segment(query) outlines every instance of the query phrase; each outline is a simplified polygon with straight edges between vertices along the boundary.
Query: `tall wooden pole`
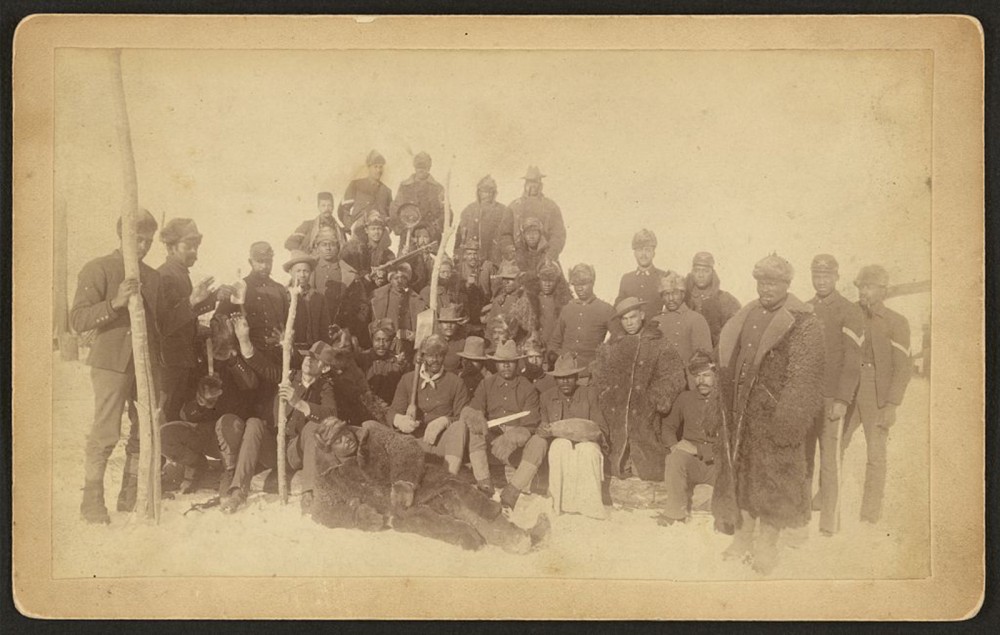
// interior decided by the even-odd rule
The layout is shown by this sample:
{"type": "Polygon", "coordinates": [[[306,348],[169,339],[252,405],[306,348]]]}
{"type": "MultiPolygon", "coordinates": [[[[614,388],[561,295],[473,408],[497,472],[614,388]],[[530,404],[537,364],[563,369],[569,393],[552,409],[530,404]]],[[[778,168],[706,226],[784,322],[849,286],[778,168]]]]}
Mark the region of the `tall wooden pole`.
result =
{"type": "MultiPolygon", "coordinates": [[[[290,301],[285,328],[282,339],[282,373],[279,387],[290,385],[291,360],[294,337],[294,325],[298,301],[301,291],[300,287],[293,280],[293,286],[289,287],[290,301]]],[[[286,451],[286,445],[287,401],[279,396],[279,405],[277,415],[277,468],[279,497],[282,504],[288,503],[288,486],[285,473],[286,451]]]]}
{"type": "MultiPolygon", "coordinates": [[[[160,444],[159,423],[160,415],[147,337],[147,318],[140,293],[129,298],[128,308],[131,322],[131,339],[136,379],[136,407],[138,412],[140,452],[139,458],[137,498],[134,513],[140,517],[159,521],[161,493],[160,488],[160,444]]],[[[121,209],[122,225],[122,249],[125,279],[141,280],[137,241],[138,188],[122,74],[120,48],[111,51],[112,81],[112,118],[117,132],[124,193],[121,209]]]]}
{"type": "Polygon", "coordinates": [[[67,277],[68,273],[67,256],[68,233],[67,218],[67,205],[64,197],[57,194],[54,210],[54,246],[53,325],[54,329],[53,336],[54,343],[60,351],[62,361],[74,361],[78,359],[78,345],[75,335],[70,332],[68,316],[67,277]]]}

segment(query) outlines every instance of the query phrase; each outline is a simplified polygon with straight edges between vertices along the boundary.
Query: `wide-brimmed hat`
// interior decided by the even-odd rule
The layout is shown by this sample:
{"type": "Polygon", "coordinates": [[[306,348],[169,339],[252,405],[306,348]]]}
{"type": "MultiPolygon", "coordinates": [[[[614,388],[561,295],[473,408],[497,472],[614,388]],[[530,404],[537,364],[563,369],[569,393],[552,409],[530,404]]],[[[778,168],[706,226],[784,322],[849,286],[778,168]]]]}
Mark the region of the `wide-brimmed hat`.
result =
{"type": "Polygon", "coordinates": [[[645,306],[647,302],[635,297],[627,297],[618,303],[615,307],[615,317],[620,318],[629,312],[633,310],[641,308],[645,306]]]}
{"type": "Polygon", "coordinates": [[[566,377],[577,375],[586,369],[579,366],[576,353],[568,352],[559,356],[555,362],[553,370],[548,373],[555,378],[566,377]]]}
{"type": "Polygon", "coordinates": [[[541,181],[546,175],[542,174],[540,170],[537,166],[529,166],[527,170],[526,175],[521,179],[528,181],[541,181]]]}
{"type": "Polygon", "coordinates": [[[470,336],[466,338],[463,351],[457,353],[458,356],[467,359],[477,361],[485,361],[489,359],[485,352],[485,346],[486,342],[483,338],[476,336],[470,336]]]}
{"type": "Polygon", "coordinates": [[[305,357],[311,357],[328,364],[332,364],[335,356],[335,352],[333,347],[324,341],[321,340],[316,342],[307,350],[299,350],[299,353],[305,357]]]}
{"type": "Polygon", "coordinates": [[[508,340],[497,347],[493,354],[489,355],[489,359],[496,361],[515,361],[523,359],[527,356],[526,355],[520,354],[518,350],[516,342],[513,340],[508,340]]]}
{"type": "Polygon", "coordinates": [[[317,259],[313,256],[301,250],[292,250],[290,253],[290,260],[283,264],[283,268],[286,272],[290,272],[291,268],[297,264],[304,262],[308,263],[313,270],[317,263],[317,259]]]}
{"type": "Polygon", "coordinates": [[[502,279],[516,279],[520,277],[521,273],[520,269],[516,263],[512,262],[503,262],[500,267],[497,276],[502,279]]]}
{"type": "Polygon", "coordinates": [[[437,317],[438,322],[465,324],[468,320],[464,306],[460,304],[450,304],[441,308],[437,317]]]}

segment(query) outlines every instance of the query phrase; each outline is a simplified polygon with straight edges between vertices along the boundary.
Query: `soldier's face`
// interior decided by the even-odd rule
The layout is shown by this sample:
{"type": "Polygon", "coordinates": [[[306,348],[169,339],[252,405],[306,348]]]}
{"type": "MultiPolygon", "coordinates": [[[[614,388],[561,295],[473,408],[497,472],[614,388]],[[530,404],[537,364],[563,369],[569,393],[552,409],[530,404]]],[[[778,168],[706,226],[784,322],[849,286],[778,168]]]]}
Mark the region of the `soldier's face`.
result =
{"type": "Polygon", "coordinates": [[[819,297],[826,297],[835,289],[839,276],[831,272],[812,272],[812,283],[816,292],[819,297]]]}
{"type": "Polygon", "coordinates": [[[508,360],[504,361],[497,361],[497,372],[504,380],[512,380],[516,374],[518,367],[518,362],[515,360],[508,360]]]}
{"type": "Polygon", "coordinates": [[[666,291],[661,293],[661,297],[662,297],[668,310],[673,311],[678,310],[682,303],[685,295],[683,290],[678,290],[674,290],[666,291]]]}
{"type": "Polygon", "coordinates": [[[623,315],[621,321],[623,328],[628,335],[633,335],[639,332],[642,327],[645,317],[645,313],[640,309],[635,309],[623,315]]]}
{"type": "Polygon", "coordinates": [[[454,322],[439,322],[439,331],[446,339],[451,340],[454,336],[458,328],[458,324],[454,322]]]}
{"type": "Polygon", "coordinates": [[[577,376],[575,375],[564,377],[560,377],[556,378],[557,385],[561,394],[567,397],[572,396],[576,389],[577,385],[577,376]]]}
{"type": "Polygon", "coordinates": [[[192,266],[197,260],[200,243],[196,241],[181,241],[169,248],[171,253],[188,267],[192,266]]]}
{"type": "Polygon", "coordinates": [[[508,329],[504,326],[497,326],[492,329],[492,342],[498,346],[507,341],[510,337],[508,329]]]}
{"type": "Polygon", "coordinates": [[[414,233],[414,240],[417,247],[424,247],[430,243],[430,236],[428,230],[423,229],[414,233]]]}
{"type": "Polygon", "coordinates": [[[332,200],[328,199],[320,199],[317,204],[318,210],[321,215],[332,214],[334,208],[334,204],[332,200]]]}
{"type": "Polygon", "coordinates": [[[541,233],[536,229],[532,228],[525,231],[524,234],[524,239],[527,246],[532,249],[537,247],[540,241],[541,237],[541,233]]]}
{"type": "Polygon", "coordinates": [[[382,178],[384,171],[384,164],[378,163],[380,164],[368,165],[368,173],[369,177],[373,180],[378,181],[382,178]]]}
{"type": "Polygon", "coordinates": [[[273,266],[273,257],[261,259],[250,259],[249,262],[253,273],[263,276],[270,276],[273,266]]]}
{"type": "Polygon", "coordinates": [[[503,258],[507,260],[514,260],[516,253],[516,249],[513,244],[505,245],[504,246],[501,253],[503,258]]]}
{"type": "Polygon", "coordinates": [[[211,409],[214,408],[223,391],[213,391],[203,392],[199,391],[196,395],[196,402],[202,407],[211,409]]]}
{"type": "Polygon", "coordinates": [[[433,353],[423,353],[423,357],[425,369],[429,375],[434,375],[441,371],[443,367],[444,357],[445,357],[444,353],[435,352],[433,353]]]}
{"type": "Polygon", "coordinates": [[[366,231],[370,244],[377,244],[381,240],[384,233],[384,226],[377,224],[373,224],[366,227],[366,231]]]}
{"type": "Polygon", "coordinates": [[[477,190],[478,200],[482,203],[491,204],[495,201],[497,193],[495,189],[489,188],[483,188],[477,190]]]}
{"type": "Polygon", "coordinates": [[[509,294],[515,292],[518,287],[518,283],[516,278],[504,278],[503,281],[504,289],[505,293],[509,294]]]}
{"type": "Polygon", "coordinates": [[[480,371],[483,367],[485,363],[481,360],[476,360],[463,358],[462,363],[464,368],[470,369],[473,371],[480,371]]]}
{"type": "Polygon", "coordinates": [[[316,246],[317,255],[324,260],[333,262],[339,258],[340,248],[339,242],[324,240],[320,242],[316,246]]]}
{"type": "Polygon", "coordinates": [[[334,440],[332,444],[332,452],[338,457],[343,459],[354,455],[358,448],[358,443],[354,434],[349,431],[345,431],[334,440]]]}
{"type": "Polygon", "coordinates": [[[443,262],[439,270],[439,279],[443,281],[447,281],[451,278],[453,273],[453,269],[451,265],[445,264],[443,262]]]}
{"type": "Polygon", "coordinates": [[[397,272],[391,276],[390,281],[393,288],[398,292],[402,292],[407,288],[409,281],[408,277],[405,273],[397,272]]]}
{"type": "Polygon", "coordinates": [[[527,196],[536,196],[541,193],[542,185],[541,181],[525,181],[524,191],[527,196]]]}
{"type": "Polygon", "coordinates": [[[770,279],[762,279],[757,281],[757,289],[760,302],[763,307],[767,309],[773,308],[783,302],[788,293],[789,283],[782,280],[770,279]]]}
{"type": "Polygon", "coordinates": [[[706,370],[697,374],[694,379],[697,390],[701,395],[706,396],[710,394],[714,389],[716,382],[716,375],[714,371],[710,370],[706,370]]]}
{"type": "Polygon", "coordinates": [[[292,278],[296,285],[301,286],[308,283],[312,270],[308,263],[301,262],[294,264],[290,271],[292,278]]]}
{"type": "Polygon", "coordinates": [[[137,253],[139,260],[142,260],[148,253],[153,243],[154,231],[141,232],[141,231],[137,233],[137,253]]]}
{"type": "Polygon", "coordinates": [[[477,268],[479,264],[478,251],[470,249],[464,252],[463,258],[466,264],[473,269],[477,268]]]}
{"type": "Polygon", "coordinates": [[[645,246],[633,250],[635,259],[639,266],[645,268],[651,265],[655,254],[655,248],[649,246],[645,246]]]}
{"type": "Polygon", "coordinates": [[[429,177],[430,167],[428,166],[422,166],[420,167],[415,167],[415,171],[414,175],[417,180],[425,180],[429,177]]]}
{"type": "Polygon", "coordinates": [[[301,368],[303,376],[313,378],[318,377],[326,372],[330,369],[329,365],[310,355],[303,357],[301,368]]]}
{"type": "Polygon", "coordinates": [[[540,352],[536,351],[532,351],[527,355],[526,359],[526,363],[530,366],[541,368],[543,363],[543,356],[540,352]]]}
{"type": "Polygon", "coordinates": [[[692,278],[696,286],[700,289],[706,288],[711,285],[713,270],[712,268],[704,265],[696,265],[692,267],[692,278]]]}
{"type": "Polygon", "coordinates": [[[863,284],[859,286],[859,301],[862,307],[869,308],[875,306],[880,302],[884,300],[886,295],[886,287],[880,285],[868,284],[863,284]]]}
{"type": "Polygon", "coordinates": [[[391,344],[392,338],[384,331],[376,331],[372,340],[373,349],[377,355],[381,355],[388,351],[391,344]]]}
{"type": "Polygon", "coordinates": [[[591,298],[593,294],[593,288],[594,282],[581,279],[577,279],[572,285],[574,292],[579,299],[585,301],[591,298]]]}
{"type": "Polygon", "coordinates": [[[541,280],[540,282],[541,292],[545,295],[551,295],[554,291],[556,284],[556,280],[541,280]]]}

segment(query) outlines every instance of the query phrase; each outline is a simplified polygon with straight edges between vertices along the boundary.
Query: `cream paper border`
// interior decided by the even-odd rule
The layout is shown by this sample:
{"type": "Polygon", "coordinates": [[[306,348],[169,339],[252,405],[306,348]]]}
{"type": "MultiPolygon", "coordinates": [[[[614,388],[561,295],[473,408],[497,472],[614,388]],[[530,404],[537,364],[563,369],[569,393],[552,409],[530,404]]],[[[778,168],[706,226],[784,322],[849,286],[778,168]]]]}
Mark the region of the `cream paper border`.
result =
{"type": "Polygon", "coordinates": [[[14,40],[13,367],[13,586],[16,605],[24,614],[42,617],[172,618],[203,617],[327,618],[333,597],[339,618],[849,619],[959,620],[975,614],[981,604],[984,585],[984,289],[983,36],[979,22],[965,16],[711,17],[408,17],[74,16],[38,15],[21,22],[14,40]],[[766,49],[923,49],[934,54],[933,130],[932,301],[935,377],[931,387],[931,422],[948,420],[931,428],[932,577],[921,580],[696,582],[508,579],[145,578],[78,580],[52,580],[49,422],[44,413],[52,387],[47,365],[36,360],[51,348],[53,109],[53,60],[56,47],[295,49],[465,49],[488,48],[735,50],[766,49]]]}

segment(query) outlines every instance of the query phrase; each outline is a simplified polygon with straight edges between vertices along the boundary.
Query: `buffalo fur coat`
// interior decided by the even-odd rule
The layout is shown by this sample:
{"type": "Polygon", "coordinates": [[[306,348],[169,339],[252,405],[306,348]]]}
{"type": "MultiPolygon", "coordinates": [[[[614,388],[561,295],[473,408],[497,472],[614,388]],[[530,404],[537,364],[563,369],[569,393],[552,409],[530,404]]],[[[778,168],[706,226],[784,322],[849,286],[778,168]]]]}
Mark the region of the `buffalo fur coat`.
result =
{"type": "Polygon", "coordinates": [[[803,443],[806,432],[821,408],[824,370],[824,350],[822,325],[809,306],[790,294],[764,331],[753,362],[751,387],[744,405],[735,404],[735,374],[741,333],[748,314],[760,304],[755,300],[739,311],[722,329],[719,341],[720,383],[724,419],[717,442],[716,463],[720,464],[712,505],[717,529],[727,534],[740,526],[740,509],[779,529],[805,525],[810,517],[810,484],[806,483],[806,463],[803,443]]]}
{"type": "Polygon", "coordinates": [[[655,325],[647,325],[636,335],[622,335],[598,347],[592,373],[592,381],[602,408],[608,430],[604,431],[610,447],[608,466],[612,476],[623,478],[629,475],[625,473],[626,455],[630,456],[636,476],[648,481],[663,481],[666,448],[659,441],[660,418],[668,412],[675,399],[686,386],[684,365],[674,347],[669,345],[655,325]]]}
{"type": "Polygon", "coordinates": [[[311,516],[317,523],[336,528],[354,528],[370,531],[379,531],[387,528],[441,540],[469,550],[477,550],[488,544],[497,545],[512,553],[526,553],[541,538],[548,521],[530,532],[521,529],[504,518],[499,504],[484,495],[471,484],[449,474],[443,465],[426,461],[425,454],[415,438],[401,434],[371,420],[359,428],[352,428],[358,438],[359,448],[356,455],[344,460],[337,458],[319,434],[317,448],[317,480],[311,516]],[[416,486],[413,504],[406,508],[394,503],[392,493],[402,482],[416,486]]]}

